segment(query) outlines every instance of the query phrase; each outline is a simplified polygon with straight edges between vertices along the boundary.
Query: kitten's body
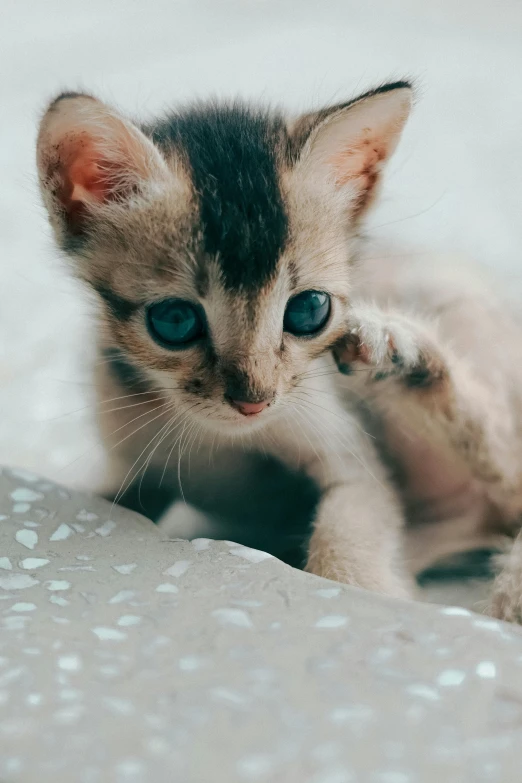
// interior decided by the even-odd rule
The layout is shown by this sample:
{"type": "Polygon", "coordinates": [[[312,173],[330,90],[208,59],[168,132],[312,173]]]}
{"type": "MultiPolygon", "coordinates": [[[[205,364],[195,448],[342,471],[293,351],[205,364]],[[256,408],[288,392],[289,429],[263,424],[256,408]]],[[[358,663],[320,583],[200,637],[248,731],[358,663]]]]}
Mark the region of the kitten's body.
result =
{"type": "MultiPolygon", "coordinates": [[[[475,549],[503,547],[505,536],[515,533],[522,504],[517,469],[522,463],[516,413],[522,414],[519,326],[502,305],[502,301],[463,259],[431,257],[431,271],[426,272],[426,258],[383,256],[363,260],[356,290],[361,301],[371,301],[369,313],[376,307],[411,314],[411,337],[419,342],[419,331],[425,329],[444,357],[446,347],[470,375],[468,406],[484,401],[483,415],[491,420],[499,459],[503,460],[500,478],[494,455],[486,456],[480,473],[450,440],[436,414],[438,389],[406,388],[393,376],[376,380],[361,362],[353,376],[345,377],[333,370],[331,359],[320,358],[302,385],[301,399],[314,414],[314,424],[321,432],[319,448],[342,438],[362,461],[361,430],[367,431],[380,458],[387,466],[386,481],[393,481],[404,516],[404,560],[409,571],[415,575],[446,555],[475,549]],[[501,341],[502,353],[492,375],[485,357],[497,355],[501,341]],[[342,408],[333,411],[332,402],[338,398],[342,408]],[[513,479],[503,487],[510,473],[513,479]]],[[[235,534],[251,545],[268,546],[282,556],[299,557],[300,547],[308,542],[305,521],[311,517],[317,496],[298,471],[306,465],[307,441],[314,433],[302,433],[302,421],[292,420],[283,438],[280,422],[262,432],[260,440],[239,440],[233,445],[206,432],[186,432],[172,451],[172,442],[159,446],[143,477],[141,498],[122,499],[154,517],[163,513],[153,508],[161,473],[168,459],[169,467],[162,481],[167,505],[181,496],[211,516],[222,536],[235,534]],[[287,463],[297,474],[278,471],[260,452],[281,459],[286,441],[291,445],[287,463]]],[[[108,486],[125,486],[131,476],[123,475],[157,431],[156,422],[123,445],[123,461],[108,486]]],[[[148,409],[142,401],[134,408],[100,415],[101,428],[111,445],[110,428],[118,436],[132,429],[132,421],[148,409]]],[[[131,391],[111,361],[98,365],[100,400],[123,396],[131,391]]],[[[375,481],[383,480],[380,466],[376,472],[375,454],[369,455],[365,465],[370,479],[360,512],[363,516],[375,481]]],[[[478,440],[465,444],[465,434],[455,434],[466,448],[477,449],[478,440]]],[[[385,518],[393,516],[392,505],[384,511],[385,518]]],[[[333,558],[323,570],[330,576],[333,558]]]]}
{"type": "MultiPolygon", "coordinates": [[[[284,530],[291,530],[286,514],[300,518],[315,507],[306,569],[321,575],[398,596],[411,594],[411,571],[425,566],[438,554],[493,542],[518,521],[522,464],[517,418],[520,402],[518,332],[488,295],[466,275],[458,281],[439,268],[429,274],[425,266],[362,260],[358,225],[375,194],[383,163],[393,153],[410,106],[408,84],[387,85],[350,103],[292,121],[242,107],[197,109],[141,130],[88,96],[67,95],[52,104],[42,124],[39,142],[39,168],[44,196],[60,245],[75,258],[79,274],[97,291],[104,306],[98,342],[103,359],[98,368],[100,425],[112,459],[108,484],[115,497],[157,518],[183,491],[202,508],[230,517],[240,505],[237,486],[252,503],[247,453],[268,455],[285,466],[300,502],[281,489],[284,530]],[[507,345],[493,372],[490,359],[502,337],[507,345]],[[236,491],[223,493],[223,482],[235,476],[236,491]],[[353,373],[343,380],[329,352],[332,347],[338,366],[353,373]],[[410,544],[405,549],[403,532],[408,525],[410,544]],[[366,419],[375,431],[376,439],[365,430],[366,419]]],[[[294,549],[293,531],[283,549],[294,549]]]]}

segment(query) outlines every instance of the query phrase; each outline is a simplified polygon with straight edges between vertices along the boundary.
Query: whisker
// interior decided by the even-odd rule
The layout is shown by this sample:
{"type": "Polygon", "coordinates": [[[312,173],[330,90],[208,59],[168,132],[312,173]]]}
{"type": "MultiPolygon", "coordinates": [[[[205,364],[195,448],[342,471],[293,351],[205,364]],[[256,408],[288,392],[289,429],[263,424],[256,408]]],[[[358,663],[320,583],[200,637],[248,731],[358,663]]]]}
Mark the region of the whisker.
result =
{"type": "Polygon", "coordinates": [[[316,393],[326,395],[334,398],[335,399],[340,400],[342,389],[338,392],[332,392],[325,390],[315,388],[317,387],[305,386],[303,385],[295,388],[302,391],[312,391],[316,393]]]}
{"type": "MultiPolygon", "coordinates": [[[[356,389],[350,389],[346,390],[341,387],[337,392],[331,392],[313,387],[309,386],[299,386],[294,389],[304,393],[312,391],[315,394],[321,394],[333,398],[342,404],[343,394],[347,393],[356,397],[361,400],[366,400],[365,396],[360,394],[356,389]]],[[[357,418],[354,417],[354,421],[360,429],[357,418]]],[[[364,430],[361,430],[367,435],[372,436],[364,430]]],[[[308,395],[312,397],[314,395],[308,395]]]]}
{"type": "MultiPolygon", "coordinates": [[[[354,418],[352,417],[348,418],[326,408],[311,400],[307,400],[308,403],[324,411],[330,415],[334,416],[342,421],[351,425],[353,425],[354,418]]],[[[307,394],[305,389],[299,389],[298,392],[307,394]]],[[[297,392],[295,389],[293,393],[297,392]]],[[[307,396],[312,396],[311,394],[307,396]]]]}
{"type": "MultiPolygon", "coordinates": [[[[292,406],[288,406],[289,408],[289,413],[291,417],[293,422],[295,422],[301,431],[302,433],[302,427],[297,417],[297,412],[290,407],[292,406]]],[[[293,429],[291,434],[293,434],[297,443],[298,451],[298,456],[297,463],[300,467],[301,459],[301,445],[300,438],[295,435],[295,431],[293,429]]]]}
{"type": "MultiPolygon", "coordinates": [[[[155,433],[151,439],[147,443],[129,469],[126,474],[114,499],[112,508],[117,504],[123,495],[132,484],[141,469],[139,466],[137,473],[132,476],[128,484],[127,485],[127,480],[137,463],[140,461],[141,457],[162,431],[166,425],[159,430],[159,431],[155,433]]],[[[139,496],[139,500],[141,504],[141,483],[140,481],[139,496]]]]}
{"type": "MultiPolygon", "coordinates": [[[[350,455],[354,457],[369,475],[382,487],[382,483],[371,471],[361,457],[352,450],[345,439],[340,436],[337,430],[331,429],[333,435],[344,448],[348,451],[350,455]]],[[[299,400],[295,403],[305,408],[310,405],[315,404],[307,400],[299,400]]],[[[333,428],[333,422],[324,421],[325,425],[333,428]]],[[[333,412],[323,409],[332,414],[333,412]]],[[[354,424],[355,420],[350,423],[354,424]]],[[[323,406],[315,406],[320,408],[323,406]]],[[[309,406],[307,410],[311,410],[309,406]]],[[[309,420],[308,424],[312,424],[309,420]]]]}
{"type": "Polygon", "coordinates": [[[180,387],[177,386],[167,386],[163,387],[155,387],[143,392],[129,394],[97,401],[98,405],[103,405],[119,401],[121,400],[135,398],[135,397],[148,395],[149,396],[154,394],[162,396],[165,396],[167,392],[174,391],[180,387]]]}
{"type": "Polygon", "coordinates": [[[150,413],[152,413],[165,407],[165,405],[168,403],[164,402],[161,405],[157,406],[150,411],[141,414],[130,420],[111,432],[108,437],[110,437],[126,427],[130,424],[142,418],[150,413]]]}
{"type": "MultiPolygon", "coordinates": [[[[321,377],[334,376],[338,376],[345,377],[343,373],[337,368],[333,370],[327,370],[313,374],[304,376],[299,380],[307,380],[321,377]]],[[[370,372],[375,369],[374,367],[362,368],[353,368],[352,366],[350,374],[365,373],[370,372]]]]}
{"type": "Polygon", "coordinates": [[[444,191],[435,201],[427,207],[413,214],[408,215],[402,218],[401,218],[377,225],[371,225],[371,231],[373,232],[385,227],[406,221],[410,219],[413,219],[427,213],[432,209],[446,197],[448,191],[444,191]]]}
{"type": "MultiPolygon", "coordinates": [[[[55,417],[39,420],[38,423],[43,424],[50,422],[59,420],[63,418],[89,410],[95,410],[99,407],[95,403],[75,410],[66,412],[55,417]]],[[[107,414],[150,403],[154,403],[160,401],[162,397],[157,397],[152,399],[148,399],[140,402],[104,410],[99,410],[99,414],[107,414]]]]}
{"type": "Polygon", "coordinates": [[[123,399],[127,399],[132,398],[139,396],[154,394],[159,394],[170,389],[153,388],[147,391],[136,393],[129,394],[106,399],[100,401],[100,404],[105,404],[119,401],[123,399]]]}
{"type": "MultiPolygon", "coordinates": [[[[302,430],[303,434],[315,455],[320,461],[322,465],[323,463],[323,458],[317,451],[314,444],[312,442],[308,436],[308,433],[307,433],[305,428],[302,428],[302,430]]],[[[298,410],[299,404],[299,400],[297,403],[294,402],[296,413],[298,410]]]]}
{"type": "MultiPolygon", "coordinates": [[[[174,429],[169,431],[166,435],[170,435],[175,429],[178,429],[187,419],[191,410],[202,403],[198,401],[184,411],[183,411],[181,415],[186,414],[182,420],[182,421],[177,424],[174,429]]],[[[163,470],[160,481],[158,486],[161,487],[163,481],[165,476],[169,460],[176,445],[178,439],[176,439],[168,453],[168,455],[163,470]]]]}
{"type": "Polygon", "coordinates": [[[186,426],[184,423],[183,429],[180,436],[178,440],[179,445],[178,448],[178,462],[177,471],[178,483],[180,491],[181,497],[186,504],[186,499],[184,493],[182,485],[181,474],[181,467],[182,445],[182,441],[186,426]]]}
{"type": "MultiPolygon", "coordinates": [[[[122,443],[150,424],[170,409],[167,406],[164,411],[138,427],[115,444],[108,449],[109,452],[118,447],[122,443]]],[[[101,441],[106,441],[114,434],[130,424],[146,415],[149,415],[154,412],[165,406],[165,403],[133,419],[107,435],[101,437],[101,441]]],[[[59,470],[64,470],[74,464],[79,460],[83,458],[93,450],[91,448],[73,460],[62,468],[59,470]]]]}
{"type": "MultiPolygon", "coordinates": [[[[318,439],[323,445],[325,453],[331,453],[331,445],[326,438],[325,432],[307,415],[305,418],[307,426],[311,427],[318,439]]],[[[304,401],[294,401],[294,405],[296,405],[296,409],[304,416],[303,410],[308,414],[310,410],[306,405],[304,401]]],[[[337,458],[341,460],[340,455],[336,452],[334,452],[337,458]]],[[[326,425],[326,422],[322,423],[326,425]]]]}
{"type": "MultiPolygon", "coordinates": [[[[309,418],[307,409],[299,403],[294,402],[296,415],[300,415],[305,422],[307,426],[311,426],[319,440],[320,443],[325,442],[324,435],[314,427],[309,418]]],[[[323,454],[320,456],[314,446],[312,446],[314,453],[324,468],[324,459],[326,455],[327,449],[325,449],[323,454]]],[[[312,445],[306,431],[306,427],[301,426],[301,431],[310,445],[312,445]]]]}
{"type": "Polygon", "coordinates": [[[193,426],[194,434],[192,439],[190,443],[188,455],[188,466],[189,478],[191,475],[191,456],[193,447],[197,437],[201,430],[202,425],[199,422],[195,421],[193,426]]]}
{"type": "Polygon", "coordinates": [[[149,403],[153,404],[162,400],[165,398],[159,395],[158,397],[134,403],[127,405],[100,411],[100,414],[104,414],[103,415],[129,409],[135,407],[149,403]]]}
{"type": "MultiPolygon", "coordinates": [[[[165,425],[161,428],[157,434],[158,440],[155,446],[151,448],[151,450],[142,470],[142,475],[140,481],[138,495],[140,503],[141,505],[141,490],[143,481],[147,470],[151,462],[156,451],[164,441],[172,430],[172,427],[182,414],[183,413],[178,413],[170,418],[165,425]]],[[[148,443],[151,444],[152,440],[148,443]]]]}

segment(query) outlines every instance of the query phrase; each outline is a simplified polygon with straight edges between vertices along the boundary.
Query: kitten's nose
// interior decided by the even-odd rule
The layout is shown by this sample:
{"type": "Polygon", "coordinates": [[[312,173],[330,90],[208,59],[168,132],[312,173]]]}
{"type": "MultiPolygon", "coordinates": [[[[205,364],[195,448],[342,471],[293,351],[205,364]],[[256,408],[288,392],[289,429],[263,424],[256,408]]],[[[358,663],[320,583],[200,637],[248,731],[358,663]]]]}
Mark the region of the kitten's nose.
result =
{"type": "Polygon", "coordinates": [[[267,399],[259,402],[250,402],[232,399],[231,398],[230,402],[242,415],[249,416],[256,415],[263,411],[270,404],[270,400],[267,399]]]}

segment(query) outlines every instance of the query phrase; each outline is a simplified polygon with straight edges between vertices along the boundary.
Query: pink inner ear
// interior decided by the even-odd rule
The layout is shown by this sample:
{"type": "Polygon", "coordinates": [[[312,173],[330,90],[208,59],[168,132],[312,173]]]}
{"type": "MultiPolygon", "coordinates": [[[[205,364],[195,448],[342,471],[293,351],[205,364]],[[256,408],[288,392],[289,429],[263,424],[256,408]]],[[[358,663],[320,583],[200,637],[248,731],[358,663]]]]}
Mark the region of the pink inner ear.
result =
{"type": "Polygon", "coordinates": [[[372,200],[383,162],[387,156],[386,144],[369,135],[371,129],[365,129],[365,136],[338,151],[329,161],[334,168],[336,186],[341,187],[352,182],[357,190],[351,209],[352,218],[356,218],[368,207],[372,200]]]}
{"type": "Polygon", "coordinates": [[[59,165],[60,179],[61,183],[56,194],[68,215],[71,229],[79,231],[89,204],[105,202],[117,198],[118,171],[115,162],[104,159],[91,140],[86,135],[72,139],[68,139],[62,146],[59,165]]]}
{"type": "Polygon", "coordinates": [[[361,181],[360,186],[365,188],[373,184],[380,163],[385,159],[387,154],[385,145],[374,138],[366,137],[339,150],[329,161],[334,167],[336,174],[336,184],[341,186],[354,179],[363,178],[367,181],[361,181]]]}
{"type": "Polygon", "coordinates": [[[75,160],[69,170],[69,178],[73,188],[69,200],[74,201],[78,200],[83,201],[87,200],[91,197],[98,201],[102,202],[109,196],[110,188],[106,168],[102,169],[100,165],[100,161],[93,156],[87,154],[75,160]]]}

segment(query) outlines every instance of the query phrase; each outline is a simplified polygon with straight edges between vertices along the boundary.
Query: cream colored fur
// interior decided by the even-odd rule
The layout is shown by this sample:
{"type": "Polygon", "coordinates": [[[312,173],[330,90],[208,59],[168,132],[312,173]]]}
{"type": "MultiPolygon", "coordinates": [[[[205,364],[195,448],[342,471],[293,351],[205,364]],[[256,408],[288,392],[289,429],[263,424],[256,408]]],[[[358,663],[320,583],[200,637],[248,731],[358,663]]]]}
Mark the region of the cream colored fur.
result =
{"type": "MultiPolygon", "coordinates": [[[[372,369],[351,381],[383,418],[383,438],[402,474],[401,493],[407,518],[406,547],[411,568],[418,572],[446,554],[483,547],[504,548],[507,538],[518,531],[522,506],[522,336],[521,327],[491,281],[461,259],[433,257],[388,258],[382,254],[360,264],[359,294],[372,298],[372,303],[355,306],[352,312],[353,329],[363,345],[362,361],[354,364],[372,369]],[[427,374],[424,385],[409,387],[404,380],[418,370],[427,374]],[[390,360],[395,348],[395,364],[390,360]]],[[[494,586],[490,612],[506,619],[520,617],[522,585],[518,543],[494,586]]]]}
{"type": "MultiPolygon", "coordinates": [[[[182,155],[161,153],[139,129],[89,96],[63,96],[51,105],[41,124],[38,147],[38,166],[43,195],[59,243],[74,260],[77,272],[103,298],[98,345],[126,357],[139,379],[127,383],[103,357],[97,367],[100,429],[112,461],[105,489],[117,502],[132,483],[136,491],[134,506],[139,509],[140,489],[156,503],[158,512],[183,494],[181,474],[192,473],[193,496],[211,502],[225,476],[239,476],[232,499],[248,485],[247,454],[270,454],[293,472],[307,475],[319,492],[306,568],[312,573],[398,597],[414,595],[414,575],[440,556],[478,546],[496,546],[518,529],[522,501],[521,344],[519,327],[477,274],[450,260],[407,257],[367,248],[357,233],[363,215],[376,194],[382,168],[396,146],[411,104],[411,89],[405,86],[367,96],[314,122],[312,114],[289,127],[289,135],[313,128],[296,161],[282,154],[279,175],[289,220],[289,239],[278,261],[277,273],[254,296],[224,287],[217,258],[205,258],[199,245],[197,196],[182,155]],[[153,341],[146,325],[146,306],[167,297],[199,302],[204,309],[216,359],[212,365],[197,344],[175,352],[153,341]],[[311,339],[297,339],[283,331],[283,318],[288,299],[305,290],[329,291],[332,311],[326,327],[311,339]],[[249,422],[226,400],[226,370],[232,366],[256,388],[269,390],[273,404],[249,422]],[[127,315],[117,316],[118,301],[133,305],[127,315]],[[206,277],[205,293],[197,285],[202,262],[206,277]],[[332,359],[331,348],[341,368],[353,374],[343,378],[332,359]]],[[[517,546],[496,586],[492,612],[518,620],[522,593],[517,546]]]]}

